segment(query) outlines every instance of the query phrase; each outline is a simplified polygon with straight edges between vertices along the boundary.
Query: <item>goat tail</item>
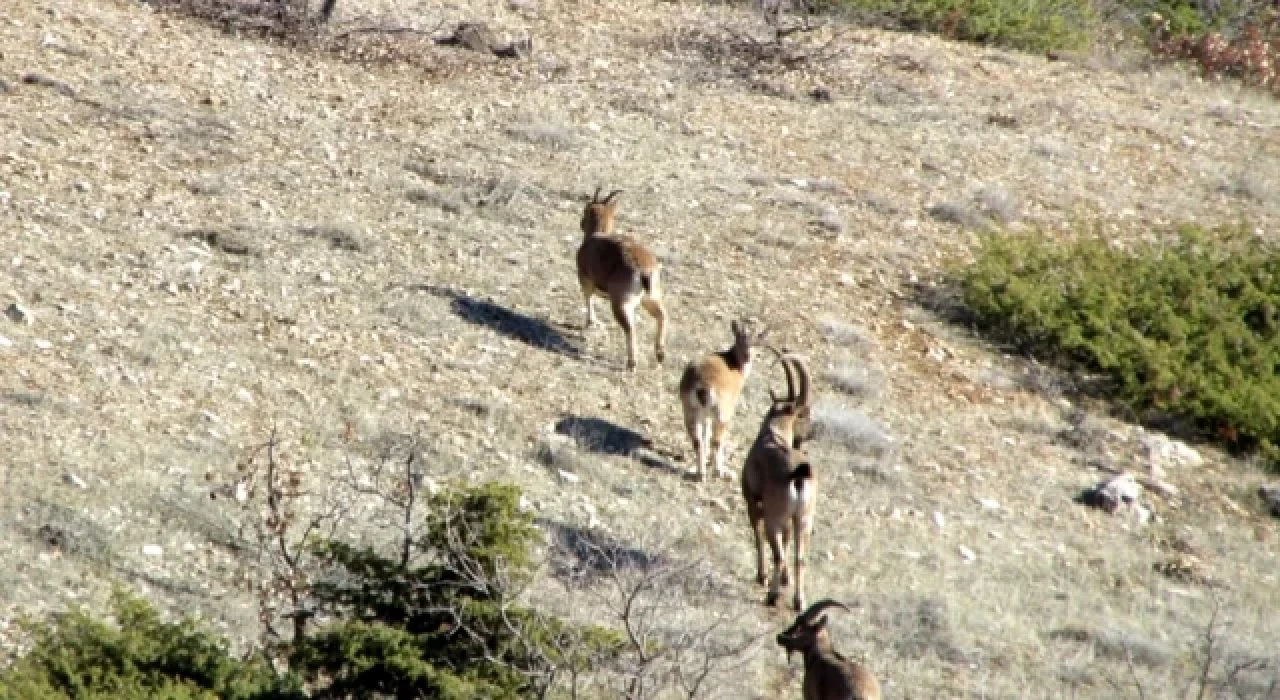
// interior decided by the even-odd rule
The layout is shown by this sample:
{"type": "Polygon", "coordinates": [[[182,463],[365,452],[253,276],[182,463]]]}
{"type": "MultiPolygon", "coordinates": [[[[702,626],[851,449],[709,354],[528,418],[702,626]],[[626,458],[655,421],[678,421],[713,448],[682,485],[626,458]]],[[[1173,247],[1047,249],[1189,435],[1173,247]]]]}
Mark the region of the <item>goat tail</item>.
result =
{"type": "Polygon", "coordinates": [[[813,480],[814,474],[810,463],[806,461],[798,465],[792,470],[788,476],[789,481],[795,483],[797,490],[803,490],[805,481],[813,480]]]}
{"type": "Polygon", "coordinates": [[[659,267],[654,269],[640,272],[640,283],[646,295],[656,299],[662,296],[660,277],[661,271],[659,267]]]}
{"type": "Polygon", "coordinates": [[[704,385],[700,385],[694,390],[694,395],[696,400],[700,406],[705,407],[710,406],[710,388],[704,385]]]}

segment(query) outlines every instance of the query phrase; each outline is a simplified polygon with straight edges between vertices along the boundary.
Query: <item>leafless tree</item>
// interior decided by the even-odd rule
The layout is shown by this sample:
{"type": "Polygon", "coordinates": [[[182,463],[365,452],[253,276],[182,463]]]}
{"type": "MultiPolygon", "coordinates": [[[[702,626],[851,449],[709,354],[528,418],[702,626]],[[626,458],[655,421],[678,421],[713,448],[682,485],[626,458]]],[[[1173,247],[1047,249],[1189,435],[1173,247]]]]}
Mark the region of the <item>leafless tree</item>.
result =
{"type": "Polygon", "coordinates": [[[316,564],[310,547],[321,538],[332,538],[347,508],[333,493],[321,494],[319,500],[305,489],[303,471],[283,448],[274,427],[265,442],[250,448],[236,465],[233,473],[224,478],[211,474],[206,477],[215,482],[211,497],[229,502],[238,513],[238,535],[241,540],[250,543],[254,550],[242,578],[252,586],[258,601],[264,648],[273,662],[281,644],[304,636],[309,622],[315,611],[308,594],[316,564]],[[287,635],[280,630],[286,620],[291,628],[287,635]]]}
{"type": "Polygon", "coordinates": [[[742,691],[731,679],[757,652],[764,635],[749,635],[730,630],[731,609],[741,601],[728,593],[714,570],[704,561],[683,561],[661,546],[644,548],[627,546],[599,532],[574,530],[569,543],[561,539],[556,556],[571,562],[558,568],[565,589],[593,610],[603,611],[626,638],[626,650],[610,661],[594,683],[627,700],[645,700],[662,697],[707,698],[721,694],[733,696],[742,691]],[[708,610],[716,612],[707,620],[708,610]]]}

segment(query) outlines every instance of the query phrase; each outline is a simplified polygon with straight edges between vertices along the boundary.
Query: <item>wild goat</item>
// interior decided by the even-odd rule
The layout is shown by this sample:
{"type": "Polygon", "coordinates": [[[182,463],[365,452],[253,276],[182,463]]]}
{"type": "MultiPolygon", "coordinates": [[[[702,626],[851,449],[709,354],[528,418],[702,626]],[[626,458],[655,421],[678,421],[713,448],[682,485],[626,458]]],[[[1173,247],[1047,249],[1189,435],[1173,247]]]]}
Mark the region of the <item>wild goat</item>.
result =
{"type": "Polygon", "coordinates": [[[785,556],[788,539],[794,539],[795,585],[793,603],[797,612],[804,607],[804,578],[809,542],[816,506],[817,488],[812,467],[806,454],[794,446],[799,438],[806,438],[812,429],[809,423],[809,373],[803,362],[797,358],[785,356],[772,346],[766,346],[778,356],[783,366],[788,388],[785,399],[772,394],[772,402],[744,464],[741,485],[757,550],[757,582],[763,585],[766,581],[765,554],[764,550],[766,539],[772,551],[773,573],[765,603],[776,606],[781,586],[789,583],[785,556]],[[793,369],[799,377],[802,389],[797,396],[793,369]]]}
{"type": "Polygon", "coordinates": [[[729,429],[735,407],[751,371],[753,344],[762,340],[767,331],[761,331],[751,338],[742,322],[732,321],[730,327],[734,337],[734,345],[721,352],[708,354],[697,362],[688,364],[678,385],[685,426],[694,448],[696,461],[695,475],[700,480],[704,480],[708,459],[708,446],[714,457],[716,479],[731,474],[724,466],[724,439],[729,429]]]}
{"type": "Polygon", "coordinates": [[[826,599],[816,603],[797,617],[791,626],[776,637],[777,643],[785,649],[789,662],[792,652],[798,651],[803,654],[804,665],[803,700],[880,700],[881,694],[877,679],[867,668],[844,657],[834,649],[824,612],[828,608],[835,607],[848,611],[847,606],[837,601],[826,599]]]}
{"type": "Polygon", "coordinates": [[[578,277],[585,300],[587,316],[585,327],[592,327],[596,321],[593,303],[595,295],[608,296],[614,316],[625,333],[628,353],[627,370],[635,371],[637,351],[634,330],[637,305],[642,307],[658,322],[654,353],[659,364],[665,359],[666,316],[660,280],[661,266],[654,254],[644,245],[629,237],[612,233],[618,206],[615,198],[622,190],[614,190],[602,200],[598,186],[581,218],[580,225],[584,236],[576,256],[578,277]]]}

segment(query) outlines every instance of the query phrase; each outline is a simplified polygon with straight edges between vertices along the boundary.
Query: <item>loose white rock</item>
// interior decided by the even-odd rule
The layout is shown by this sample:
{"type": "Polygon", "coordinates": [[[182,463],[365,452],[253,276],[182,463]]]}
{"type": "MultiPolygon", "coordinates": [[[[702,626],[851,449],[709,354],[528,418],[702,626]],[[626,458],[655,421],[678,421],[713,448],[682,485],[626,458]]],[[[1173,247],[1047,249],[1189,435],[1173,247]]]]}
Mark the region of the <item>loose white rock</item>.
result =
{"type": "Polygon", "coordinates": [[[1197,467],[1203,464],[1203,458],[1195,449],[1182,442],[1158,433],[1149,433],[1142,436],[1141,441],[1142,447],[1153,465],[1160,467],[1168,465],[1187,467],[1197,467]]]}
{"type": "Polygon", "coordinates": [[[558,475],[561,480],[568,483],[577,483],[580,481],[580,477],[573,473],[563,470],[558,470],[558,475]]]}
{"type": "Polygon", "coordinates": [[[958,547],[961,557],[967,561],[972,561],[976,560],[976,553],[968,547],[962,545],[958,547]]]}
{"type": "Polygon", "coordinates": [[[149,544],[142,547],[142,552],[145,556],[152,557],[159,557],[163,555],[163,549],[161,546],[153,544],[149,544]]]}
{"type": "Polygon", "coordinates": [[[73,486],[83,489],[88,489],[88,484],[83,479],[72,473],[68,472],[64,474],[64,481],[73,486]]]}

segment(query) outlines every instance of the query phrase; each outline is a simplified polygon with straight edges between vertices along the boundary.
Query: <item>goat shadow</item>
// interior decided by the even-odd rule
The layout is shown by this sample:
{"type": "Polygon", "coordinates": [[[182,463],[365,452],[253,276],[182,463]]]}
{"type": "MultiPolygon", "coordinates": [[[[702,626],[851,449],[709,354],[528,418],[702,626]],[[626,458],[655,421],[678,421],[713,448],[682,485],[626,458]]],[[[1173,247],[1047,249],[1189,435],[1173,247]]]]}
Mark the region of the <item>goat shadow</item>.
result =
{"type": "Polygon", "coordinates": [[[582,349],[549,323],[545,321],[510,309],[487,299],[481,299],[453,289],[433,285],[422,284],[411,286],[413,290],[422,291],[450,300],[450,311],[469,323],[487,327],[503,336],[517,340],[532,347],[576,359],[582,359],[582,349]]]}
{"type": "Polygon", "coordinates": [[[572,438],[578,447],[598,454],[627,456],[647,467],[678,473],[682,471],[673,461],[670,456],[657,449],[652,440],[635,431],[601,418],[569,415],[559,419],[554,426],[555,433],[572,438]]]}
{"type": "Polygon", "coordinates": [[[626,543],[607,533],[570,524],[540,518],[536,522],[550,534],[551,573],[562,582],[588,586],[611,574],[616,574],[626,570],[645,572],[670,563],[666,557],[626,543]]]}

